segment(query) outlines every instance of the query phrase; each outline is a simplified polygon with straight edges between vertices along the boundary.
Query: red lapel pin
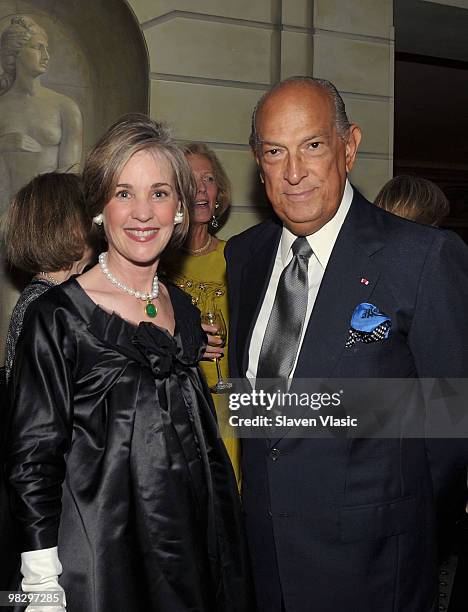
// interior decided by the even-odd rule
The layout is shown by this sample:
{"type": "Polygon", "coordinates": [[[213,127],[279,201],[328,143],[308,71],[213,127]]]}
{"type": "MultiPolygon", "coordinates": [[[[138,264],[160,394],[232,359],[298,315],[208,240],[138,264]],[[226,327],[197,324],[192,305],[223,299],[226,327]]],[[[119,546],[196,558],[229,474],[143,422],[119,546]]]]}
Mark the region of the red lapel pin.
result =
{"type": "Polygon", "coordinates": [[[366,286],[369,285],[369,281],[368,279],[363,277],[362,279],[361,277],[360,283],[366,286]]]}

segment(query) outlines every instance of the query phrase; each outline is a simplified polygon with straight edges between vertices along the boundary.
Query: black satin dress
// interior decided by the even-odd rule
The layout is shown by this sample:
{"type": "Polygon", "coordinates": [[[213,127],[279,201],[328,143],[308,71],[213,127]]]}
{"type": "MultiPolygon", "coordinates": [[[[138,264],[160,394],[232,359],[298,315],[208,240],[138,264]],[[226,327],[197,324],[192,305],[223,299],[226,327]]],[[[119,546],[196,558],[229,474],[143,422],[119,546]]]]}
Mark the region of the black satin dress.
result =
{"type": "Polygon", "coordinates": [[[246,612],[251,609],[250,581],[235,480],[224,446],[218,437],[214,413],[206,386],[197,366],[206,338],[200,326],[199,313],[190,303],[190,299],[176,287],[168,286],[177,325],[174,336],[149,322],[135,326],[95,305],[74,279],[47,292],[28,309],[19,341],[11,383],[11,410],[7,469],[24,551],[57,546],[64,572],[58,580],[66,592],[68,612],[246,612]]]}

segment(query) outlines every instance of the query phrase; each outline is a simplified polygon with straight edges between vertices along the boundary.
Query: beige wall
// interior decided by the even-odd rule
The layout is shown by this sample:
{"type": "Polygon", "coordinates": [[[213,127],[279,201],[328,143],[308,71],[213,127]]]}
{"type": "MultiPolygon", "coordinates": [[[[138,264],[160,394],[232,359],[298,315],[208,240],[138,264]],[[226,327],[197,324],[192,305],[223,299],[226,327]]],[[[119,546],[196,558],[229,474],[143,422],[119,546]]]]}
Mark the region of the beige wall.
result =
{"type": "Polygon", "coordinates": [[[228,221],[219,234],[225,238],[260,220],[268,211],[248,146],[251,110],[258,99],[276,80],[295,74],[311,74],[333,80],[344,96],[351,117],[365,129],[362,150],[353,175],[354,181],[370,199],[391,175],[392,164],[393,102],[393,53],[392,0],[242,0],[128,0],[142,27],[150,55],[150,108],[152,116],[171,122],[178,140],[202,140],[214,147],[225,165],[234,186],[233,207],[228,221]]]}
{"type": "Polygon", "coordinates": [[[329,79],[334,82],[344,98],[350,120],[359,124],[364,132],[357,162],[350,179],[369,199],[373,199],[382,185],[392,176],[393,166],[393,85],[394,79],[393,0],[315,0],[313,20],[314,27],[313,42],[313,75],[329,79]]]}

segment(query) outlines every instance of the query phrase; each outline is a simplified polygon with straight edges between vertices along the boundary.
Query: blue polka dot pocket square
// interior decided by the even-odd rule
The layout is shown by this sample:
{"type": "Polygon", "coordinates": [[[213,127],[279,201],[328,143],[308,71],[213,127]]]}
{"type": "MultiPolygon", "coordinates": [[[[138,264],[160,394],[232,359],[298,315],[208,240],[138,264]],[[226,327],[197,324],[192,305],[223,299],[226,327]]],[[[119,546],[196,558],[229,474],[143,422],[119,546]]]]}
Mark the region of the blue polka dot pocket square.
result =
{"type": "Polygon", "coordinates": [[[385,313],[381,312],[377,306],[369,303],[361,303],[355,309],[352,315],[348,338],[345,346],[348,348],[359,342],[366,343],[370,343],[385,340],[389,338],[392,324],[390,319],[385,313]]]}

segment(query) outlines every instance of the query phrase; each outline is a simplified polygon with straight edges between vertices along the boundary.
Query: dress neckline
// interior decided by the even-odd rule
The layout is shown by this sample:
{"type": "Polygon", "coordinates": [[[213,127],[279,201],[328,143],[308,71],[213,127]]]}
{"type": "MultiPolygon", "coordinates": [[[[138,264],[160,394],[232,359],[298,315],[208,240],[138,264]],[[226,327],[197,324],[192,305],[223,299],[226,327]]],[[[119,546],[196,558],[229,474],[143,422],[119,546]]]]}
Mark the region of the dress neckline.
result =
{"type": "Polygon", "coordinates": [[[90,310],[90,316],[96,310],[100,311],[110,318],[116,318],[136,331],[143,325],[151,325],[171,339],[174,339],[178,333],[178,329],[175,305],[174,304],[172,288],[169,283],[166,285],[174,312],[174,317],[175,323],[174,334],[171,334],[166,328],[162,327],[151,321],[140,321],[138,324],[123,317],[116,311],[109,311],[92,299],[78,281],[76,276],[73,276],[70,280],[75,288],[77,288],[90,310]]]}
{"type": "Polygon", "coordinates": [[[30,284],[45,285],[49,287],[53,287],[56,286],[56,285],[46,278],[39,278],[35,276],[31,279],[30,284]]]}
{"type": "Polygon", "coordinates": [[[186,257],[192,257],[198,259],[209,256],[224,250],[224,245],[225,247],[226,242],[220,239],[217,239],[218,241],[214,249],[208,252],[204,253],[197,254],[191,253],[188,251],[182,250],[181,253],[186,257]]]}

